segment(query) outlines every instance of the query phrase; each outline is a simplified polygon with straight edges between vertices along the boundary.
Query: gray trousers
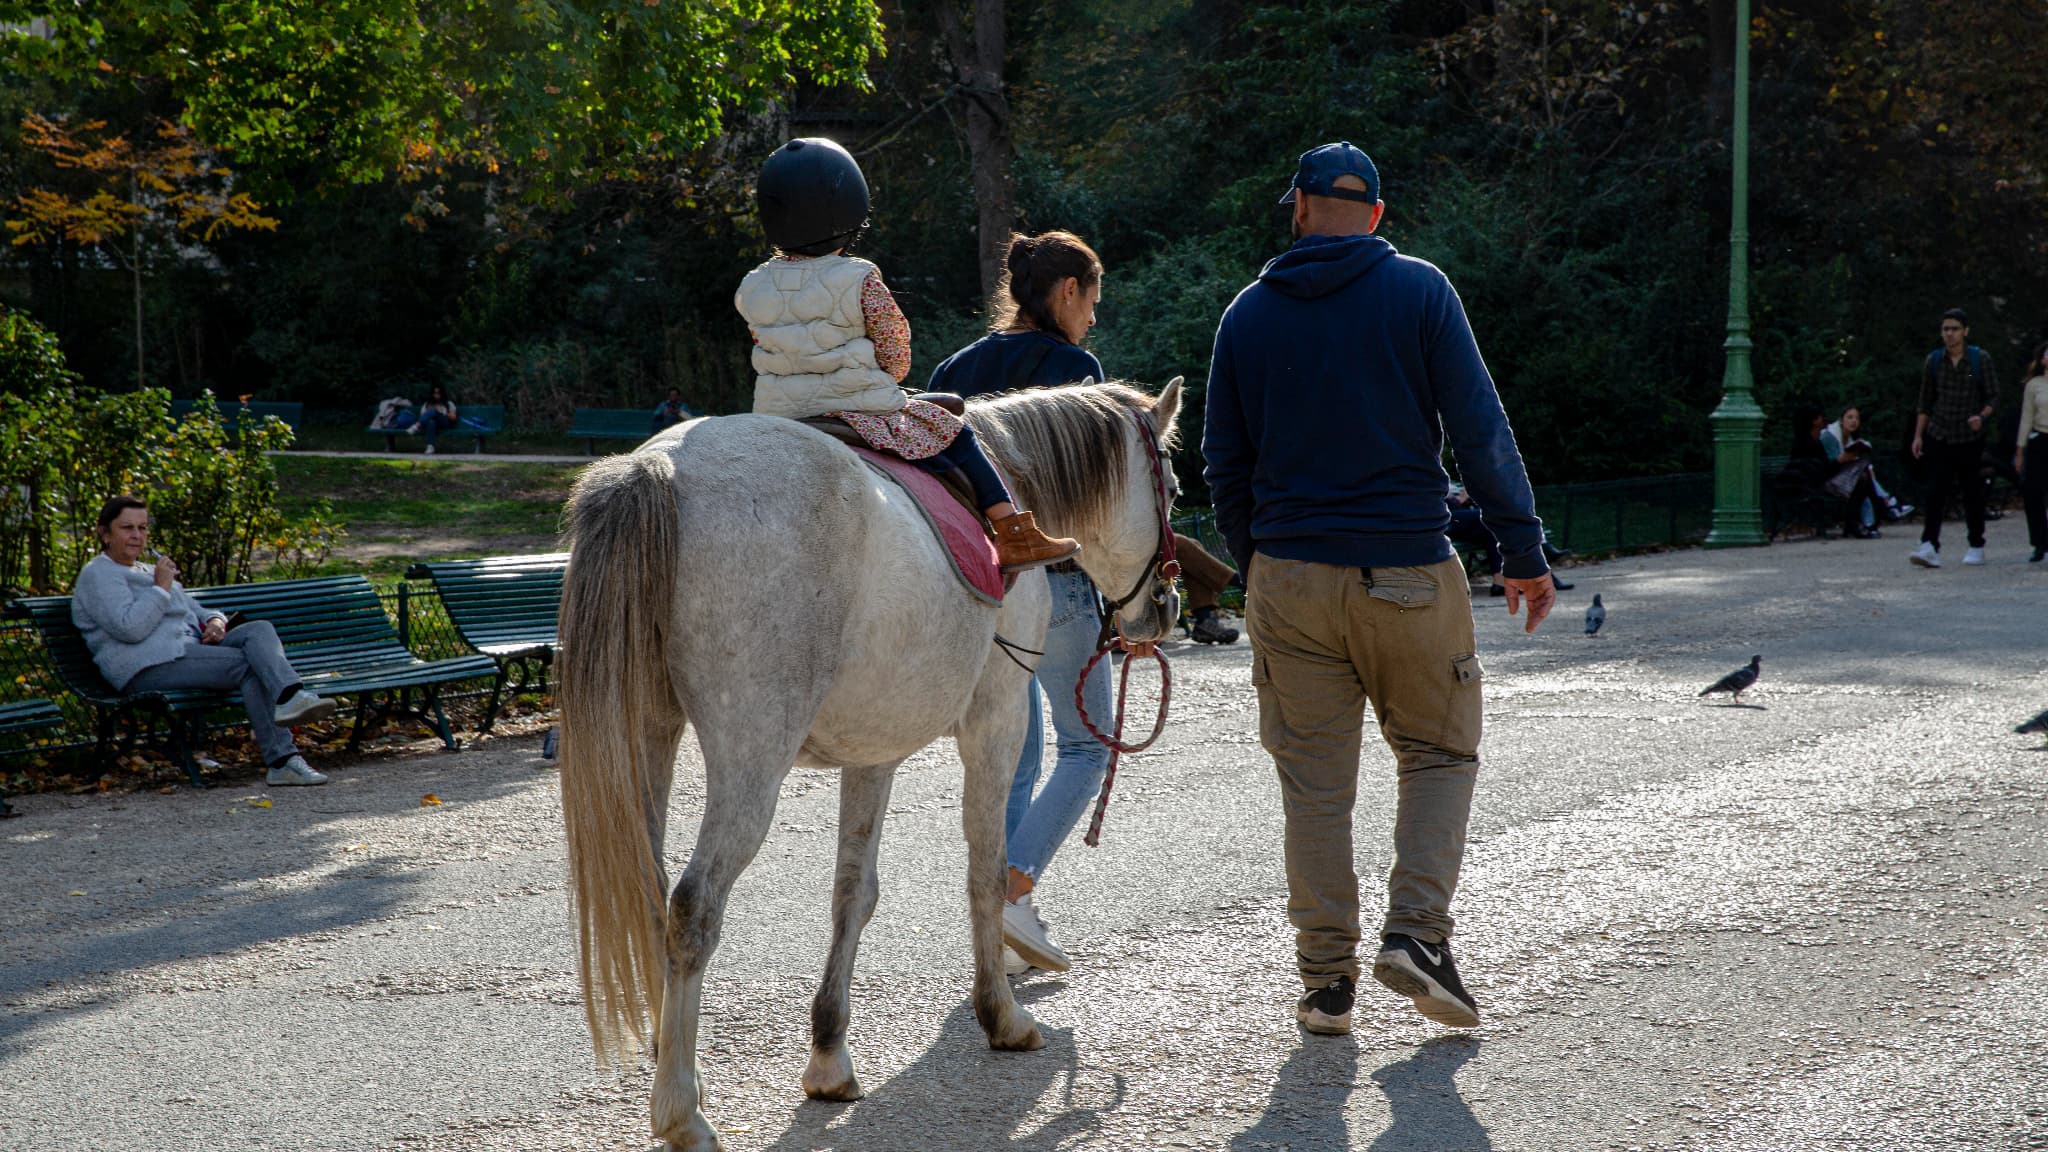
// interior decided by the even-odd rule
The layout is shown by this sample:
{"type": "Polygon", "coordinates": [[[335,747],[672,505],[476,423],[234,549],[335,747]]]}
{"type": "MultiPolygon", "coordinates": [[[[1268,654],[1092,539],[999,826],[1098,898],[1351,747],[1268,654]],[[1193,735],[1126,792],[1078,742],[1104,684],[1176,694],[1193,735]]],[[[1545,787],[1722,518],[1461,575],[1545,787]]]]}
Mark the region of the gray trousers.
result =
{"type": "Polygon", "coordinates": [[[274,717],[277,701],[286,689],[301,684],[301,679],[287,659],[272,624],[260,620],[247,622],[228,633],[218,645],[192,643],[178,659],[146,668],[129,682],[125,691],[215,690],[241,691],[257,745],[266,765],[275,766],[297,751],[291,732],[277,724],[274,717]]]}

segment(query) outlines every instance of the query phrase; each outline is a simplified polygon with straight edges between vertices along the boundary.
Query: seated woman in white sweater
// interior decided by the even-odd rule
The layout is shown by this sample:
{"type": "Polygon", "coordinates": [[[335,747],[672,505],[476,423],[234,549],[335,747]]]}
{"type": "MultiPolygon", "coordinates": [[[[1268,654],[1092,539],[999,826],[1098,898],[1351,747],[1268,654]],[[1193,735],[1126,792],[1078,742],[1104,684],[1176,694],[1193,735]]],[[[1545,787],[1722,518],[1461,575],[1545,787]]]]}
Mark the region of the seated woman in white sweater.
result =
{"type": "Polygon", "coordinates": [[[127,692],[205,689],[242,692],[257,744],[268,766],[267,783],[274,786],[326,784],[328,777],[312,769],[297,751],[289,725],[323,720],[335,712],[335,703],[305,690],[285,655],[274,628],[266,621],[251,621],[229,632],[225,615],[197,604],[176,580],[177,566],[161,556],[151,566],[140,561],[148,546],[149,518],[146,502],[129,494],[109,498],[96,517],[103,550],[83,567],[73,587],[72,616],[103,675],[116,690],[127,692]]]}

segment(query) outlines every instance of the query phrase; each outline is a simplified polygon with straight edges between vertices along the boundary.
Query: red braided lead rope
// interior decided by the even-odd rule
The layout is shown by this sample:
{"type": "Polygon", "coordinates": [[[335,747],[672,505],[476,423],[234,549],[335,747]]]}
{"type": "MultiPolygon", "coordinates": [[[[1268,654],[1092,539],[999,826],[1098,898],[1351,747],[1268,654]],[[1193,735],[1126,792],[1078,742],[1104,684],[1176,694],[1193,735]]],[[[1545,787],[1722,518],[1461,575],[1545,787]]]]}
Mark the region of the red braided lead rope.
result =
{"type": "Polygon", "coordinates": [[[1111,750],[1105,777],[1084,843],[1091,847],[1097,846],[1121,753],[1137,753],[1151,746],[1164,732],[1172,686],[1170,666],[1163,652],[1154,646],[1149,653],[1158,663],[1161,676],[1161,689],[1154,730],[1144,741],[1136,744],[1125,744],[1123,738],[1129,677],[1135,659],[1127,651],[1120,677],[1113,735],[1106,735],[1097,728],[1088,715],[1083,698],[1083,689],[1094,667],[1109,653],[1126,647],[1120,636],[1101,646],[1084,668],[1075,685],[1075,704],[1084,726],[1095,739],[1111,750]]]}
{"type": "MultiPolygon", "coordinates": [[[[1143,742],[1133,745],[1123,743],[1129,677],[1134,658],[1121,634],[1108,635],[1124,606],[1136,598],[1144,588],[1148,576],[1142,574],[1129,593],[1108,605],[1104,626],[1105,638],[1078,677],[1074,689],[1075,707],[1085,727],[1096,740],[1111,750],[1103,784],[1084,843],[1096,847],[1122,752],[1136,753],[1150,747],[1164,731],[1171,693],[1171,670],[1165,655],[1155,645],[1146,645],[1147,651],[1157,662],[1161,673],[1161,689],[1154,730],[1143,742]],[[1082,692],[1092,670],[1106,655],[1120,649],[1127,654],[1120,677],[1113,734],[1105,735],[1088,716],[1082,692]]],[[[1171,499],[1156,431],[1139,412],[1130,412],[1142,442],[1150,446],[1148,456],[1157,501],[1159,538],[1152,574],[1168,588],[1180,571],[1170,517],[1171,499]]]]}

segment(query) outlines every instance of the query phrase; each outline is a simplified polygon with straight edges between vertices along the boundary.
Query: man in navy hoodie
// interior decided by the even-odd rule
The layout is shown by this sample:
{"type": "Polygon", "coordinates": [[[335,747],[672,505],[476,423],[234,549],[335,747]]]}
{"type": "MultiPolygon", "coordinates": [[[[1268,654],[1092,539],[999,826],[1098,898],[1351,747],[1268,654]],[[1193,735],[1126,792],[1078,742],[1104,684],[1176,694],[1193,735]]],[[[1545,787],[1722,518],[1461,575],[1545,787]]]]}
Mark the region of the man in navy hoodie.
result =
{"type": "Polygon", "coordinates": [[[1529,482],[1513,436],[1457,295],[1441,271],[1372,235],[1382,215],[1378,171],[1364,152],[1344,141],[1305,152],[1283,203],[1293,204],[1295,244],[1234,299],[1219,323],[1208,387],[1204,453],[1218,524],[1246,581],[1262,744],[1274,757],[1282,785],[1290,913],[1304,987],[1296,1018],[1311,1032],[1348,1033],[1359,969],[1360,910],[1351,831],[1364,709],[1369,702],[1398,765],[1395,854],[1374,978],[1412,1001],[1425,1017],[1453,1027],[1477,1027],[1478,1007],[1459,979],[1448,944],[1454,923],[1449,908],[1462,861],[1481,732],[1481,677],[1466,579],[1446,536],[1448,478],[1440,458],[1447,436],[1467,489],[1500,546],[1509,612],[1527,604],[1526,630],[1533,632],[1556,601],[1529,482]]]}

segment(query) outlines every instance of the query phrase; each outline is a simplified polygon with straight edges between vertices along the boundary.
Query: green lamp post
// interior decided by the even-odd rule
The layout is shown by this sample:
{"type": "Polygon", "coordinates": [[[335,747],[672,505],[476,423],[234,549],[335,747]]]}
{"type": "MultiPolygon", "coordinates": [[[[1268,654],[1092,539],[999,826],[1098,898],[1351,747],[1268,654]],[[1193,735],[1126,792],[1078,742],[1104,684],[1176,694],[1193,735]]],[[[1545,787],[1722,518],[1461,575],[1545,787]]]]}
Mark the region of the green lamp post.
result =
{"type": "Polygon", "coordinates": [[[1710,416],[1715,442],[1714,512],[1707,547],[1753,546],[1768,543],[1761,526],[1761,432],[1765,415],[1752,396],[1750,320],[1747,296],[1747,200],[1749,0],[1736,0],[1730,278],[1723,399],[1710,416]]]}

